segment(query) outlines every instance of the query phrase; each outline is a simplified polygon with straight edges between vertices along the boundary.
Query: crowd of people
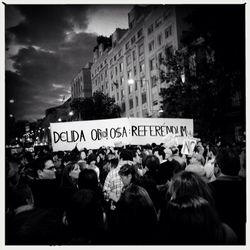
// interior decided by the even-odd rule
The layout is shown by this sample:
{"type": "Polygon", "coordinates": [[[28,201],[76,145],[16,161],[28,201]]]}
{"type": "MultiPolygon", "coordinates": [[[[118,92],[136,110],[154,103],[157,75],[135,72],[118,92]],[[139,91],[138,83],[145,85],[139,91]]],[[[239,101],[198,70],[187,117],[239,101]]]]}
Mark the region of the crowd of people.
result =
{"type": "Polygon", "coordinates": [[[141,146],[128,145],[120,148],[104,147],[94,150],[84,148],[79,151],[76,146],[71,152],[54,152],[45,148],[32,153],[23,151],[15,154],[6,153],[6,231],[6,245],[244,245],[246,241],[246,160],[245,144],[224,145],[219,143],[214,145],[199,141],[190,155],[181,155],[181,146],[169,146],[163,143],[158,146],[154,143],[141,146]]]}

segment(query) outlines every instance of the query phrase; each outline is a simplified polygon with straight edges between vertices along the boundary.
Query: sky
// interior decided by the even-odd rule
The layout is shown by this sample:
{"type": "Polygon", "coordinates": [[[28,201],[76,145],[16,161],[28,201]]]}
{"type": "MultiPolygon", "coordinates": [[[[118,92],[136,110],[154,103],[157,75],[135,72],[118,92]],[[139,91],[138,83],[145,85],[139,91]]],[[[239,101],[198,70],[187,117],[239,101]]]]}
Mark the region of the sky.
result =
{"type": "Polygon", "coordinates": [[[45,110],[62,104],[64,100],[70,97],[70,83],[73,78],[87,63],[92,61],[93,49],[96,45],[96,39],[98,35],[110,36],[114,32],[116,28],[128,28],[128,13],[131,9],[133,5],[20,5],[5,5],[5,89],[6,115],[12,114],[16,120],[22,120],[35,121],[45,116],[45,110]]]}

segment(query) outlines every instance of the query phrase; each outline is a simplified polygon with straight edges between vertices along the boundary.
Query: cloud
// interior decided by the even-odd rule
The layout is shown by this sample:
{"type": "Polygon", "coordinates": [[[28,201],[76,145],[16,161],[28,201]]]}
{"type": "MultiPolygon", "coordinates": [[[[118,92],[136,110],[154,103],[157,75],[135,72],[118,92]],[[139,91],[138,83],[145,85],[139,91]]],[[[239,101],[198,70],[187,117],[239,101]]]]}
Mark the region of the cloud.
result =
{"type": "Polygon", "coordinates": [[[70,95],[70,84],[73,78],[87,63],[92,61],[93,53],[93,49],[96,45],[96,41],[97,35],[95,31],[87,29],[91,21],[90,15],[98,19],[99,10],[103,9],[106,14],[109,7],[112,12],[113,20],[109,18],[105,19],[105,15],[100,15],[100,22],[106,23],[106,29],[110,26],[117,26],[116,21],[122,17],[117,14],[124,12],[125,8],[97,5],[6,5],[5,12],[6,30],[5,34],[6,40],[6,80],[5,84],[6,94],[6,105],[7,111],[13,113],[16,119],[35,119],[42,118],[45,114],[45,109],[62,104],[62,100],[65,95],[65,101],[70,95]],[[16,102],[12,105],[7,101],[12,97],[16,102]]]}

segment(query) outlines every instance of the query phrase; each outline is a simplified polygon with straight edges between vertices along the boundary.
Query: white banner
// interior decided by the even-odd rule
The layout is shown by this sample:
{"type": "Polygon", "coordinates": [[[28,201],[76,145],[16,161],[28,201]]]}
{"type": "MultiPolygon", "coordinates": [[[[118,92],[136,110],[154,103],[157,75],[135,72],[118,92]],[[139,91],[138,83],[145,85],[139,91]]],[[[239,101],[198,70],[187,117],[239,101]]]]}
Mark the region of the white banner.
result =
{"type": "Polygon", "coordinates": [[[184,137],[193,135],[193,119],[178,119],[156,118],[117,118],[115,119],[98,120],[84,121],[70,122],[50,123],[53,152],[54,151],[72,150],[76,145],[79,150],[83,149],[84,147],[88,149],[97,149],[103,146],[111,146],[113,147],[131,144],[134,145],[142,145],[154,143],[158,144],[162,143],[164,138],[169,134],[171,134],[184,137]]]}

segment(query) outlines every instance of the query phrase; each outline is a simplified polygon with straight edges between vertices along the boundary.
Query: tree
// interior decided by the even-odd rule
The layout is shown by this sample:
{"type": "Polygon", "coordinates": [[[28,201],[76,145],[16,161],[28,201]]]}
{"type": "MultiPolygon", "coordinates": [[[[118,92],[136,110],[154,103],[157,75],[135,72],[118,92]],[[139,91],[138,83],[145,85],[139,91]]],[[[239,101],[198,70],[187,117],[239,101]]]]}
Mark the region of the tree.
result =
{"type": "MultiPolygon", "coordinates": [[[[162,105],[164,110],[163,116],[170,117],[193,118],[195,122],[195,127],[200,137],[210,138],[215,133],[222,133],[229,125],[227,116],[233,110],[232,103],[232,97],[235,91],[239,91],[243,97],[245,92],[244,83],[244,77],[245,73],[244,60],[244,33],[242,26],[244,27],[244,9],[240,6],[200,6],[192,15],[188,16],[187,21],[192,24],[191,29],[182,35],[183,48],[171,54],[166,48],[165,57],[161,64],[161,80],[167,82],[167,88],[161,90],[161,95],[163,99],[162,105]],[[228,29],[228,26],[235,27],[235,22],[240,28],[236,32],[238,36],[238,40],[234,38],[230,40],[231,34],[228,29]],[[183,75],[185,75],[185,81],[181,80],[183,75]],[[234,16],[233,21],[231,14],[234,16]]],[[[241,118],[244,125],[244,99],[244,97],[240,107],[241,118]]]]}
{"type": "Polygon", "coordinates": [[[115,104],[115,100],[114,99],[109,97],[101,92],[98,91],[93,94],[93,97],[89,98],[78,98],[73,100],[71,104],[71,107],[73,111],[74,109],[74,113],[79,114],[79,115],[78,119],[83,120],[91,120],[115,118],[120,117],[120,108],[119,106],[115,104]]]}

